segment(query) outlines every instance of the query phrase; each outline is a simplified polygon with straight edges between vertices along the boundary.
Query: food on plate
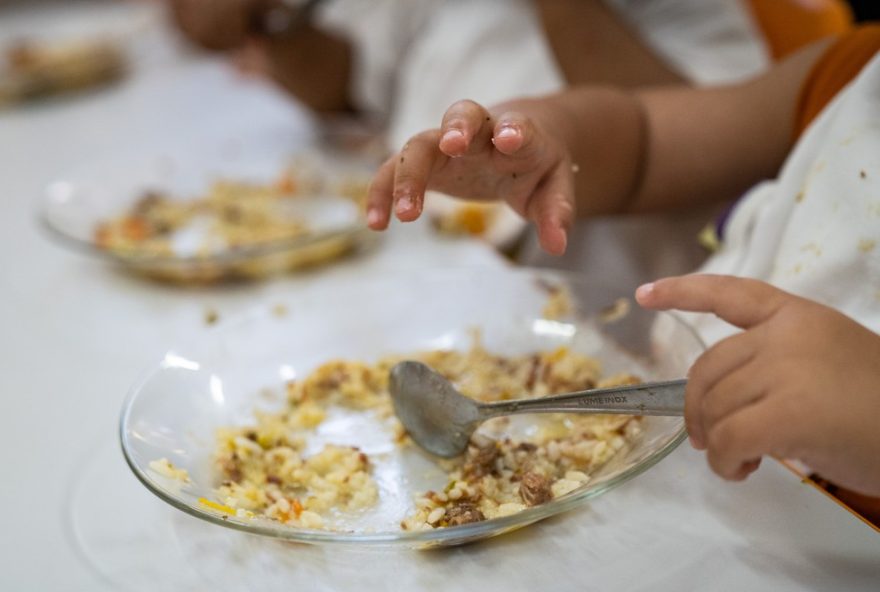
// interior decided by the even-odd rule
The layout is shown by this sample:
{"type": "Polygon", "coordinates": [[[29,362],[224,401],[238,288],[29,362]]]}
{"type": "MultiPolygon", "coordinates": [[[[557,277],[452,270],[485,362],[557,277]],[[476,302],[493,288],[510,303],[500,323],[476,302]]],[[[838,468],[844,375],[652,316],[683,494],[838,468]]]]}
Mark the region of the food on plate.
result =
{"type": "Polygon", "coordinates": [[[556,320],[564,318],[572,313],[573,308],[572,299],[572,295],[566,286],[548,284],[540,286],[547,291],[548,296],[547,301],[542,311],[543,318],[550,320],[556,320]]]}
{"type": "Polygon", "coordinates": [[[504,204],[461,200],[435,191],[427,191],[424,204],[425,212],[433,227],[440,234],[450,236],[467,236],[480,239],[504,251],[514,249],[525,227],[525,221],[509,207],[504,204]]]}
{"type": "Polygon", "coordinates": [[[494,204],[472,203],[465,203],[445,211],[435,213],[432,217],[432,221],[436,229],[443,234],[456,235],[468,235],[480,237],[484,236],[497,214],[497,208],[494,204]]]}
{"type": "Polygon", "coordinates": [[[214,182],[205,195],[196,199],[184,200],[159,192],[147,191],[138,199],[130,210],[119,216],[100,223],[95,230],[95,242],[100,248],[141,256],[208,256],[219,252],[301,237],[310,232],[307,222],[299,217],[283,214],[284,201],[293,197],[282,185],[263,185],[223,180],[214,182]]]}
{"type": "Polygon", "coordinates": [[[115,43],[104,40],[82,40],[74,42],[51,43],[24,39],[7,47],[2,58],[3,65],[0,69],[0,105],[97,86],[118,79],[125,72],[125,59],[121,48],[115,43]]]}
{"type": "MultiPolygon", "coordinates": [[[[599,361],[564,347],[522,356],[493,355],[477,342],[467,351],[436,350],[403,356],[388,356],[373,364],[341,360],[327,362],[303,378],[287,383],[286,404],[277,412],[256,411],[254,425],[219,429],[215,461],[219,484],[213,501],[240,517],[260,517],[303,528],[336,530],[345,527],[345,517],[371,511],[383,494],[373,470],[382,460],[351,446],[325,442],[319,447],[309,445],[318,428],[335,409],[375,415],[385,427],[390,446],[415,447],[394,415],[388,388],[388,371],[402,359],[419,359],[450,379],[463,394],[485,401],[541,396],[591,388],[639,382],[634,376],[624,375],[602,378],[599,361]]],[[[415,492],[412,505],[399,524],[404,531],[449,527],[509,515],[563,496],[589,482],[590,475],[640,434],[640,419],[632,416],[554,414],[529,417],[530,427],[522,433],[510,429],[510,418],[496,418],[484,424],[473,437],[465,454],[453,459],[431,458],[447,477],[435,490],[415,492]]]]}
{"type": "Polygon", "coordinates": [[[132,204],[115,216],[103,218],[95,225],[92,238],[94,245],[141,272],[158,279],[188,283],[261,277],[270,274],[326,262],[350,252],[358,241],[360,203],[366,193],[366,183],[361,177],[342,175],[332,180],[302,165],[290,165],[274,181],[266,182],[228,178],[217,179],[202,193],[193,197],[160,190],[144,190],[132,204]]]}
{"type": "Polygon", "coordinates": [[[149,467],[157,473],[165,477],[185,483],[190,482],[190,478],[188,473],[185,469],[175,466],[171,461],[166,458],[162,458],[150,462],[149,467]]]}

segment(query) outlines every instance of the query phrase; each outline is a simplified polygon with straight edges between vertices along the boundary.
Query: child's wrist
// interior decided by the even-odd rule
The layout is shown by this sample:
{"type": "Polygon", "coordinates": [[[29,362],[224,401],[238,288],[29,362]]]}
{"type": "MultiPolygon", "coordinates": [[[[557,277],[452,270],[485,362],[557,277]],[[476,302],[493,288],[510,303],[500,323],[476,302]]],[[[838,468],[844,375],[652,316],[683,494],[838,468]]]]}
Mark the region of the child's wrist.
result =
{"type": "Polygon", "coordinates": [[[646,108],[636,94],[614,88],[587,87],[558,95],[559,104],[551,111],[568,156],[581,172],[574,178],[577,191],[579,213],[583,216],[621,214],[631,211],[640,199],[645,178],[649,138],[649,123],[646,108]]]}
{"type": "Polygon", "coordinates": [[[634,108],[635,120],[637,135],[630,186],[621,199],[616,213],[626,213],[632,210],[637,202],[642,191],[646,175],[648,156],[648,147],[650,143],[650,127],[647,109],[644,103],[637,94],[630,93],[631,103],[634,108]]]}

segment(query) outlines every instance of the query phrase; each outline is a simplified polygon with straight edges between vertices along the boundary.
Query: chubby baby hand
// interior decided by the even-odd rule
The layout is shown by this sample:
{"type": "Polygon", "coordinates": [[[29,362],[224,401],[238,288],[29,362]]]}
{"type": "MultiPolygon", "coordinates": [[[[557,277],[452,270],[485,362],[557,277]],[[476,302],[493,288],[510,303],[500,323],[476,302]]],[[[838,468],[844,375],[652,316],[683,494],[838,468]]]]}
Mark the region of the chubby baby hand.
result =
{"type": "Polygon", "coordinates": [[[367,222],[372,229],[381,230],[387,227],[392,213],[401,221],[413,221],[422,213],[425,190],[436,190],[453,196],[475,200],[494,201],[504,200],[523,217],[535,223],[542,247],[550,253],[559,254],[565,252],[568,231],[574,219],[574,188],[572,163],[559,134],[550,129],[545,106],[536,101],[523,100],[509,103],[489,110],[471,101],[460,101],[447,110],[440,128],[426,131],[412,137],[401,150],[386,161],[379,170],[370,188],[367,209],[367,222]]]}

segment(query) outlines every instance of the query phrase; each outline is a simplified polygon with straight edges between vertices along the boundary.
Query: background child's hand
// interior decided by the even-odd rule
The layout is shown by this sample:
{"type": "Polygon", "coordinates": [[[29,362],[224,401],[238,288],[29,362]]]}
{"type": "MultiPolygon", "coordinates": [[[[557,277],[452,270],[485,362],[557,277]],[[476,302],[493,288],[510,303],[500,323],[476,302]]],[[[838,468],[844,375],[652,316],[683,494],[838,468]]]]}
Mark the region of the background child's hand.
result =
{"type": "Polygon", "coordinates": [[[445,113],[441,128],[423,132],[410,139],[400,152],[387,160],[379,170],[368,193],[368,225],[377,231],[387,227],[392,210],[401,221],[412,221],[421,214],[425,191],[429,189],[464,198],[484,200],[506,200],[520,215],[536,223],[541,244],[549,253],[560,254],[565,250],[568,230],[574,219],[574,195],[572,163],[559,134],[553,134],[537,119],[547,107],[536,101],[521,101],[497,108],[495,115],[473,101],[459,101],[445,113]]]}
{"type": "Polygon", "coordinates": [[[176,24],[189,39],[207,49],[218,50],[225,50],[237,47],[244,43],[250,31],[252,13],[259,4],[260,0],[169,0],[172,16],[176,24]]]}
{"type": "Polygon", "coordinates": [[[707,450],[708,461],[715,472],[726,479],[742,480],[757,468],[763,454],[801,460],[824,477],[840,485],[874,496],[880,492],[880,337],[839,312],[815,302],[786,293],[760,281],[723,276],[695,275],[663,279],[639,288],[635,297],[646,308],[709,312],[745,330],[714,345],[692,366],[686,396],[686,423],[694,447],[707,450]]]}

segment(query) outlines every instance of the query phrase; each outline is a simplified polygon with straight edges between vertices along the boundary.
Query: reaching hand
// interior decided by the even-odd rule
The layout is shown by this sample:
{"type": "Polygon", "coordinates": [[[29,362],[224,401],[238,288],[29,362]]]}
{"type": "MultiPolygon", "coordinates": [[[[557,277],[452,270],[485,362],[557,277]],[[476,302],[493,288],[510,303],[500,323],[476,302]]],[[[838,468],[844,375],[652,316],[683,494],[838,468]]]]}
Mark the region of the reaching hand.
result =
{"type": "Polygon", "coordinates": [[[252,15],[262,0],[169,0],[172,15],[177,25],[189,39],[207,49],[224,50],[239,47],[247,40],[252,24],[252,15]]]}
{"type": "Polygon", "coordinates": [[[880,337],[839,312],[815,302],[789,294],[760,281],[723,276],[695,275],[663,279],[639,288],[635,294],[640,304],[648,308],[709,312],[745,330],[719,342],[700,357],[691,369],[686,394],[686,423],[694,447],[707,450],[708,461],[715,472],[726,479],[742,480],[756,469],[763,454],[801,460],[824,477],[840,485],[874,496],[880,492],[880,337]]]}
{"type": "Polygon", "coordinates": [[[553,134],[549,124],[539,119],[548,109],[538,101],[520,101],[495,108],[492,112],[471,101],[460,101],[446,111],[441,128],[423,132],[410,139],[400,152],[387,160],[379,170],[370,189],[368,201],[368,225],[375,230],[387,228],[392,211],[402,221],[413,221],[421,215],[425,190],[436,190],[454,196],[480,200],[505,200],[518,213],[536,224],[541,245],[550,253],[559,254],[565,252],[568,230],[573,222],[575,202],[572,163],[559,133],[553,134]]]}

